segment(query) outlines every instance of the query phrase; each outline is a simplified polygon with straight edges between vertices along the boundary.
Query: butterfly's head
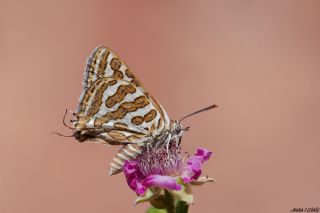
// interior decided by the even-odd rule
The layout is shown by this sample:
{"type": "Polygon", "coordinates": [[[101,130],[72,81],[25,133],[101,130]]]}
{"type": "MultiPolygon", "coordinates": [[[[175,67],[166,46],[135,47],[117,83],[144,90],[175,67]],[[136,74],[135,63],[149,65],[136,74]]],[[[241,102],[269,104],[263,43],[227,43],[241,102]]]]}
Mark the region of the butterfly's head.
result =
{"type": "Polygon", "coordinates": [[[176,134],[177,135],[179,135],[181,133],[182,129],[182,125],[180,121],[172,121],[171,124],[171,128],[172,132],[176,134]]]}

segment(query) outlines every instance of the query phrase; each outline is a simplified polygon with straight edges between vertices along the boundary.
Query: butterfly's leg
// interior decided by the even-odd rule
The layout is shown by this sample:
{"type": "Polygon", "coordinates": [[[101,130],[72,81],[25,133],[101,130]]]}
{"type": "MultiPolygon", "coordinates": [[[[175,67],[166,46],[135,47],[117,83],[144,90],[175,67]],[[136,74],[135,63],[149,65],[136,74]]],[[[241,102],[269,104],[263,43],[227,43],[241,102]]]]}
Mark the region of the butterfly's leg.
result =
{"type": "Polygon", "coordinates": [[[176,141],[176,148],[178,148],[180,146],[183,134],[191,128],[189,127],[185,127],[187,128],[182,129],[179,134],[175,135],[176,139],[175,137],[176,141]]]}
{"type": "Polygon", "coordinates": [[[176,148],[178,148],[180,144],[181,140],[182,137],[180,135],[180,137],[177,135],[175,135],[174,140],[175,140],[175,144],[176,148]]]}
{"type": "Polygon", "coordinates": [[[180,137],[177,135],[175,135],[174,138],[174,140],[176,148],[178,148],[180,143],[180,137]]]}
{"type": "Polygon", "coordinates": [[[159,140],[160,141],[155,142],[153,148],[153,150],[156,150],[163,146],[163,142],[159,140]]]}
{"type": "MultiPolygon", "coordinates": [[[[150,142],[146,143],[147,154],[148,153],[150,152],[150,148],[151,144],[149,143],[150,142]]],[[[151,148],[152,150],[152,147],[151,148]]]]}
{"type": "Polygon", "coordinates": [[[154,150],[155,139],[153,135],[150,135],[144,143],[146,144],[147,152],[148,153],[153,150],[154,150]]]}
{"type": "Polygon", "coordinates": [[[176,148],[178,148],[180,146],[182,138],[182,136],[180,136],[178,140],[176,142],[176,148]]]}
{"type": "MultiPolygon", "coordinates": [[[[154,144],[153,149],[153,150],[157,150],[162,147],[163,147],[163,146],[165,142],[167,140],[162,137],[160,138],[156,141],[152,144],[154,144]]],[[[164,137],[167,138],[167,137],[168,136],[164,137]]]]}
{"type": "Polygon", "coordinates": [[[77,116],[77,113],[71,110],[68,111],[74,116],[77,116]]]}
{"type": "Polygon", "coordinates": [[[165,142],[166,148],[167,154],[168,152],[168,157],[170,157],[169,154],[169,147],[171,140],[171,134],[170,132],[165,142]]]}

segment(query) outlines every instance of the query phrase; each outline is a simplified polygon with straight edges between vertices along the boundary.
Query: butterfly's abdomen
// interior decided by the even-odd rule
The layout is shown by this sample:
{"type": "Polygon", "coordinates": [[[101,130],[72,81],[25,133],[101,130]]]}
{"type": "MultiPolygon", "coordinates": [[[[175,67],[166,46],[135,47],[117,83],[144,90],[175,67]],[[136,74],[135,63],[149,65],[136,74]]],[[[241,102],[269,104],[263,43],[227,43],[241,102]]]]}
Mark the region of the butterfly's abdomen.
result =
{"type": "Polygon", "coordinates": [[[113,175],[117,174],[121,172],[124,164],[126,160],[130,160],[133,159],[140,154],[141,154],[144,148],[145,144],[144,143],[140,143],[138,144],[129,144],[125,145],[120,149],[116,155],[112,160],[110,164],[109,174],[110,176],[113,175]]]}

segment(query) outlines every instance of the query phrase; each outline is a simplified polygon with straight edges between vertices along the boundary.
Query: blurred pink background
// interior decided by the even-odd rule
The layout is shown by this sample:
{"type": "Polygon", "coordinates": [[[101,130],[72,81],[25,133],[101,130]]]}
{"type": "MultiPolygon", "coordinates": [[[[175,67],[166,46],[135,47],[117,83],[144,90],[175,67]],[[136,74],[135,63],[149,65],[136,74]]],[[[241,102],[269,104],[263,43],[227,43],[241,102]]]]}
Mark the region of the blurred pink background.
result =
{"type": "Polygon", "coordinates": [[[320,0],[300,1],[293,0],[279,1],[141,1],[77,1],[73,0],[43,1],[38,0],[24,1],[0,0],[0,17],[1,122],[0,163],[0,212],[9,213],[126,212],[143,212],[148,205],[132,206],[135,195],[127,186],[122,174],[108,177],[109,162],[119,147],[77,143],[74,139],[54,136],[50,133],[56,130],[66,134],[72,133],[61,122],[65,109],[75,109],[80,95],[82,75],[86,59],[96,46],[102,44],[116,51],[149,90],[163,105],[173,120],[202,107],[213,103],[219,105],[218,109],[188,119],[184,124],[191,125],[191,131],[186,134],[183,141],[184,149],[192,153],[198,145],[214,151],[214,156],[205,166],[205,173],[216,178],[218,182],[194,189],[195,203],[191,208],[191,212],[210,212],[277,213],[288,212],[295,207],[319,207],[320,179],[320,41],[320,0]]]}

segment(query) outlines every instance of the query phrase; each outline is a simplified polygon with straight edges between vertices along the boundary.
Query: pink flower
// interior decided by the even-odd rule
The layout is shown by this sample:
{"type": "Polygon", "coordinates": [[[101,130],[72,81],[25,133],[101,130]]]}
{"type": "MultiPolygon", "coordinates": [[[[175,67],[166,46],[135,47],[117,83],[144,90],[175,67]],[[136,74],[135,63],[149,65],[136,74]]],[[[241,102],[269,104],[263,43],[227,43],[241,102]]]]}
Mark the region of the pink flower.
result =
{"type": "MultiPolygon", "coordinates": [[[[210,181],[215,181],[211,178],[205,177],[200,178],[202,165],[205,161],[209,160],[212,153],[206,149],[202,148],[198,148],[195,154],[190,157],[186,153],[182,153],[180,149],[172,146],[168,151],[165,147],[156,150],[148,151],[150,152],[145,151],[134,160],[126,161],[123,170],[129,187],[140,196],[145,196],[146,191],[150,188],[153,193],[157,189],[165,189],[175,193],[182,194],[178,191],[182,191],[187,188],[189,183],[197,185],[210,181]]],[[[192,203],[193,197],[191,198],[185,202],[192,203]]]]}

